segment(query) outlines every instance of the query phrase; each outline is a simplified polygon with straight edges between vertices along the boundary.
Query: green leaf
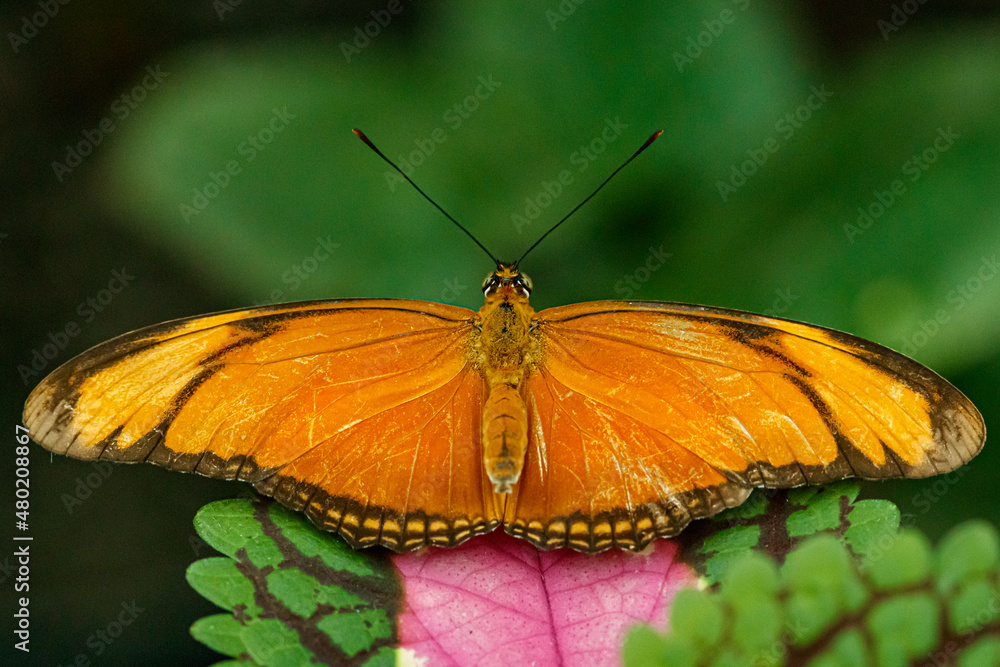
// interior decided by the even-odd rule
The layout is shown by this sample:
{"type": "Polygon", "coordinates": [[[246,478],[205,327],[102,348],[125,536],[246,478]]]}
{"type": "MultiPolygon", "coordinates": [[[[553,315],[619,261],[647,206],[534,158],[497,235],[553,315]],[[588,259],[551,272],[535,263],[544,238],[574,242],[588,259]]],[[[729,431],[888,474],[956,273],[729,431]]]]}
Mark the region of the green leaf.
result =
{"type": "Polygon", "coordinates": [[[686,589],[678,592],[673,602],[674,629],[677,634],[687,638],[695,645],[702,647],[710,647],[716,644],[720,639],[724,620],[720,602],[714,598],[702,595],[694,589],[686,589]]]}
{"type": "Polygon", "coordinates": [[[280,530],[286,539],[294,543],[298,551],[305,557],[319,557],[325,565],[333,569],[349,571],[361,577],[376,576],[376,569],[372,567],[367,559],[357,557],[358,552],[347,547],[341,539],[334,542],[339,548],[330,548],[330,542],[327,535],[319,531],[299,514],[283,510],[280,505],[273,504],[270,511],[271,519],[278,530],[280,530]]]}
{"type": "Polygon", "coordinates": [[[353,614],[336,616],[328,615],[319,622],[320,629],[327,633],[341,647],[347,655],[352,657],[371,645],[374,640],[385,639],[391,639],[394,635],[392,624],[383,609],[365,609],[353,614]]]}
{"type": "Polygon", "coordinates": [[[841,514],[846,514],[848,507],[856,498],[860,490],[860,485],[856,482],[846,482],[823,488],[805,487],[788,491],[788,502],[801,507],[801,509],[789,515],[787,521],[787,529],[790,537],[800,537],[814,534],[818,532],[841,529],[844,519],[841,514]]]}
{"type": "Polygon", "coordinates": [[[765,652],[769,647],[779,642],[784,626],[784,611],[776,600],[772,599],[745,599],[735,607],[735,615],[733,619],[732,640],[739,652],[744,655],[752,655],[765,652]]]}
{"type": "Polygon", "coordinates": [[[938,568],[942,590],[946,592],[956,586],[981,576],[995,568],[1000,560],[1000,540],[994,527],[984,522],[976,522],[968,523],[948,535],[942,544],[939,551],[938,568]]]}
{"type": "Polygon", "coordinates": [[[972,582],[959,589],[955,597],[949,601],[949,623],[952,630],[958,633],[966,633],[974,631],[979,627],[995,624],[1000,617],[1000,588],[994,583],[984,580],[972,582]]]}
{"type": "Polygon", "coordinates": [[[721,513],[710,520],[696,523],[677,538],[685,551],[685,559],[710,582],[718,582],[733,563],[741,559],[749,549],[764,553],[780,562],[806,538],[819,533],[830,533],[843,541],[856,554],[863,554],[877,560],[882,557],[882,551],[894,542],[900,519],[899,509],[891,503],[878,500],[856,501],[861,485],[854,479],[820,487],[806,487],[790,490],[755,490],[744,505],[721,513]]]}
{"type": "Polygon", "coordinates": [[[789,615],[800,624],[799,641],[809,642],[828,628],[844,613],[856,611],[866,600],[868,596],[855,574],[849,554],[843,544],[831,536],[818,536],[803,544],[799,549],[790,554],[783,569],[783,575],[788,591],[787,607],[789,615]]]}
{"type": "Polygon", "coordinates": [[[341,539],[315,531],[302,516],[269,501],[227,500],[204,506],[194,521],[201,538],[229,556],[201,559],[190,566],[186,577],[194,589],[217,605],[232,611],[232,615],[211,615],[192,624],[192,636],[221,653],[260,665],[279,666],[314,662],[386,665],[396,662],[394,620],[400,596],[399,585],[386,559],[350,549],[341,539]]]}
{"type": "Polygon", "coordinates": [[[260,614],[260,609],[254,602],[254,588],[251,582],[240,572],[236,563],[230,559],[218,557],[201,559],[189,566],[186,575],[188,583],[201,595],[222,608],[233,611],[238,607],[243,611],[255,616],[260,614]]]}
{"type": "Polygon", "coordinates": [[[759,543],[761,530],[760,526],[736,526],[721,530],[705,539],[700,549],[703,553],[711,554],[704,566],[706,577],[712,581],[716,581],[725,573],[731,562],[738,560],[745,554],[747,550],[756,547],[759,543]]]}
{"type": "Polygon", "coordinates": [[[679,651],[675,648],[672,654],[668,654],[668,645],[657,632],[648,626],[639,626],[627,635],[623,650],[623,662],[627,665],[646,665],[650,667],[670,667],[674,666],[689,667],[695,666],[696,654],[693,648],[679,651]]]}
{"type": "Polygon", "coordinates": [[[778,590],[779,582],[779,573],[773,562],[763,556],[753,553],[739,560],[727,572],[723,580],[726,586],[727,598],[731,603],[738,606],[741,599],[748,598],[753,599],[765,597],[773,598],[778,590]]]}
{"type": "Polygon", "coordinates": [[[902,587],[920,582],[927,578],[932,566],[931,546],[925,536],[913,530],[907,530],[898,534],[882,553],[881,558],[873,558],[864,562],[868,564],[867,572],[876,588],[886,589],[902,587]]]}
{"type": "Polygon", "coordinates": [[[245,627],[231,615],[223,614],[218,614],[200,619],[191,626],[191,633],[194,638],[221,653],[237,658],[245,650],[245,646],[242,635],[245,627]]]}
{"type": "Polygon", "coordinates": [[[194,521],[196,531],[208,544],[229,557],[235,558],[237,550],[245,548],[250,540],[260,534],[260,527],[253,514],[253,507],[243,499],[230,499],[219,501],[206,506],[196,514],[194,521]]]}
{"type": "MultiPolygon", "coordinates": [[[[813,667],[851,667],[868,664],[891,667],[919,664],[1000,665],[1000,561],[996,528],[978,520],[957,527],[933,550],[925,536],[911,529],[885,533],[884,527],[895,524],[894,515],[879,502],[865,510],[863,526],[850,540],[834,531],[810,536],[785,555],[783,566],[753,550],[732,559],[717,585],[703,590],[688,589],[679,593],[671,610],[671,631],[663,636],[648,627],[634,629],[626,643],[626,665],[642,665],[641,656],[653,656],[664,665],[667,656],[686,666],[807,664],[813,667]],[[858,552],[853,548],[862,543],[869,545],[858,552]]],[[[796,501],[820,501],[821,506],[811,517],[829,517],[829,508],[837,506],[822,491],[797,494],[796,501]]],[[[830,525],[824,518],[813,525],[830,525]]]]}
{"type": "Polygon", "coordinates": [[[779,586],[779,572],[770,560],[758,554],[753,554],[736,562],[726,573],[723,580],[724,598],[735,611],[732,634],[734,642],[744,655],[764,652],[770,645],[780,641],[784,623],[783,611],[776,598],[779,586]]]}
{"type": "Polygon", "coordinates": [[[883,500],[864,500],[853,504],[849,518],[850,524],[844,534],[845,540],[855,555],[862,556],[865,561],[869,559],[876,560],[880,557],[883,550],[892,544],[900,524],[900,511],[893,503],[883,500]]]}
{"type": "Polygon", "coordinates": [[[879,664],[889,667],[896,665],[903,667],[910,664],[911,659],[928,654],[939,642],[940,610],[937,602],[930,593],[918,593],[899,597],[879,603],[873,608],[868,617],[868,626],[876,640],[876,650],[879,664]]]}
{"type": "Polygon", "coordinates": [[[828,650],[823,652],[810,666],[815,667],[855,667],[868,664],[870,657],[869,649],[866,645],[863,633],[859,629],[851,628],[841,633],[833,642],[828,650]]]}
{"type": "Polygon", "coordinates": [[[984,665],[995,665],[1000,664],[1000,638],[990,637],[978,641],[967,650],[962,653],[957,664],[960,667],[980,667],[984,665]]]}
{"type": "Polygon", "coordinates": [[[312,655],[302,644],[299,635],[290,627],[276,619],[257,619],[249,624],[248,631],[244,633],[243,637],[247,652],[255,662],[270,667],[294,667],[310,663],[312,655]]]}

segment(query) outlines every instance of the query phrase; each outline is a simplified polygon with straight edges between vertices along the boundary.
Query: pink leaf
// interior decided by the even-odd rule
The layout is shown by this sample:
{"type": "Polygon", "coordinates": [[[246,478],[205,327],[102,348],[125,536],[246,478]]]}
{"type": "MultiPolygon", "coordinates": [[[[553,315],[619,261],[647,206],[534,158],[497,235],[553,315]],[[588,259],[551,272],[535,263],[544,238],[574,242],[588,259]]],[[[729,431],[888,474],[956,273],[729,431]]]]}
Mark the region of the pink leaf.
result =
{"type": "Polygon", "coordinates": [[[591,556],[567,550],[544,552],[499,530],[452,549],[433,548],[393,557],[404,583],[404,603],[398,620],[400,647],[411,650],[428,665],[534,665],[538,666],[619,665],[624,636],[631,625],[643,622],[665,627],[668,607],[676,591],[695,582],[694,572],[677,558],[678,546],[662,539],[640,554],[615,550],[591,556]]]}

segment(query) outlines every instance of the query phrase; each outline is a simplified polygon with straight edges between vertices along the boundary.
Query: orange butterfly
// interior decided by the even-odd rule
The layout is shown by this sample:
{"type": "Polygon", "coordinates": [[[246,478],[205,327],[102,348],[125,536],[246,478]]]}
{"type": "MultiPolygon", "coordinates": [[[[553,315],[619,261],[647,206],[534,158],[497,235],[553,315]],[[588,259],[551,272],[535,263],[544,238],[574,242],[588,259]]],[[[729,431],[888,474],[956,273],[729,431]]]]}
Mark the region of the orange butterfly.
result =
{"type": "MultiPolygon", "coordinates": [[[[743,503],[753,487],[790,487],[845,478],[925,477],[953,470],[979,453],[985,441],[985,422],[963,393],[932,371],[885,347],[830,329],[725,309],[669,303],[605,301],[555,307],[536,313],[528,303],[532,281],[515,264],[499,263],[483,284],[485,303],[478,312],[444,304],[400,299],[354,299],[307,302],[227,312],[148,327],[101,344],[56,369],[29,395],[23,416],[33,438],[50,451],[86,460],[145,461],[206,476],[243,480],[359,547],[379,544],[400,552],[428,545],[452,546],[499,526],[543,549],[566,547],[593,553],[612,547],[640,550],[656,537],[674,536],[691,521],[743,503]]],[[[611,176],[653,142],[655,134],[611,176]]]]}

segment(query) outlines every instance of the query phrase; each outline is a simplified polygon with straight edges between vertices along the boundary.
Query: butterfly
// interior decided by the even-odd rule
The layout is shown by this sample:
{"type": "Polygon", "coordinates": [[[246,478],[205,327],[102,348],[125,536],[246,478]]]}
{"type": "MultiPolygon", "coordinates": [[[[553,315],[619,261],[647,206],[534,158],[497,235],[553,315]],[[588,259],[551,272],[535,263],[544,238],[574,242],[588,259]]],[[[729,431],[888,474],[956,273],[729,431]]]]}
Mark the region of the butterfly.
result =
{"type": "MultiPolygon", "coordinates": [[[[600,301],[533,310],[529,302],[533,284],[517,263],[497,262],[483,283],[484,303],[478,312],[452,305],[404,299],[342,299],[267,306],[168,322],[129,333],[92,348],[58,368],[33,390],[25,405],[24,422],[34,440],[52,452],[86,460],[143,461],[211,477],[244,481],[360,548],[377,544],[402,552],[427,545],[452,546],[499,527],[543,549],[567,547],[592,554],[612,547],[641,550],[655,538],[677,535],[689,522],[741,504],[755,487],[785,488],[846,478],[925,477],[953,470],[972,459],[986,442],[984,420],[970,400],[941,376],[889,348],[831,329],[728,309],[648,301],[600,301]]],[[[611,176],[656,140],[657,132],[611,176]]],[[[359,130],[354,132],[384,159],[389,161],[359,130]]]]}

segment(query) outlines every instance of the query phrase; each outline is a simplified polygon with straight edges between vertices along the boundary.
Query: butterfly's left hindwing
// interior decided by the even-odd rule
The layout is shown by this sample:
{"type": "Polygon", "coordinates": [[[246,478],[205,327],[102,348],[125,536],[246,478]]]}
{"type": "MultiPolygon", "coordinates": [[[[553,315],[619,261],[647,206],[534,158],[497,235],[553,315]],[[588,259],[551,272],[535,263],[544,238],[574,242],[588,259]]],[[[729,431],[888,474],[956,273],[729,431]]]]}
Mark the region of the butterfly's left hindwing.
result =
{"type": "Polygon", "coordinates": [[[549,309],[537,314],[544,359],[525,387],[530,433],[527,462],[515,500],[506,506],[506,529],[548,549],[565,545],[588,552],[610,547],[641,548],[654,537],[677,534],[689,521],[743,502],[752,487],[789,487],[844,478],[924,477],[953,470],[976,455],[986,439],[983,419],[969,400],[945,380],[919,364],[884,347],[829,329],[735,311],[666,303],[593,302],[549,309]]]}
{"type": "Polygon", "coordinates": [[[474,313],[465,309],[432,303],[400,300],[347,300],[313,302],[232,312],[167,323],[128,334],[98,346],[60,367],[31,393],[23,416],[33,438],[49,450],[87,460],[147,461],[186,472],[247,481],[294,509],[304,511],[320,526],[339,531],[356,546],[378,543],[402,550],[430,543],[450,545],[497,526],[498,518],[478,454],[484,396],[483,380],[468,364],[468,348],[474,313]]]}

